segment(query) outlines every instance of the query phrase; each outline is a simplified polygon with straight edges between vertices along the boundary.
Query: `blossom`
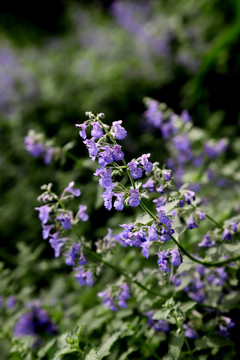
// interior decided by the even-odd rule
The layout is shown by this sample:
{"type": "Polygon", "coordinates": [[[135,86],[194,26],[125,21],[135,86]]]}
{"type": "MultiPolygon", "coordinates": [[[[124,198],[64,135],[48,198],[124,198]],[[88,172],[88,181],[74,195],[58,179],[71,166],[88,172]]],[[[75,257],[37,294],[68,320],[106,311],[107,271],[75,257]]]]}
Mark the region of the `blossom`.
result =
{"type": "Polygon", "coordinates": [[[114,202],[114,208],[119,211],[123,210],[124,206],[123,201],[124,199],[123,194],[113,194],[116,195],[117,199],[114,202]]]}
{"type": "Polygon", "coordinates": [[[112,189],[106,189],[104,193],[101,195],[104,201],[104,206],[105,206],[107,210],[111,210],[112,206],[112,200],[113,194],[111,190],[112,189]]]}
{"type": "Polygon", "coordinates": [[[142,177],[142,171],[140,167],[139,169],[139,165],[137,161],[132,161],[128,163],[128,165],[131,175],[133,179],[137,179],[142,177]]]}
{"type": "Polygon", "coordinates": [[[229,230],[230,229],[225,228],[223,234],[222,235],[222,239],[225,240],[231,240],[232,238],[232,236],[229,230]]]}
{"type": "Polygon", "coordinates": [[[127,300],[130,298],[129,290],[130,290],[128,285],[124,283],[120,286],[121,291],[120,295],[116,298],[117,302],[119,306],[119,307],[124,308],[128,307],[127,306],[126,301],[127,300]]]}
{"type": "Polygon", "coordinates": [[[84,222],[88,220],[89,218],[88,214],[86,214],[87,206],[85,205],[79,205],[79,209],[77,215],[77,216],[80,220],[84,221],[84,222]]]}
{"type": "Polygon", "coordinates": [[[171,170],[164,170],[162,171],[163,177],[166,181],[170,181],[171,179],[171,170]]]}
{"type": "Polygon", "coordinates": [[[50,210],[51,212],[51,207],[47,205],[43,205],[45,206],[37,207],[36,206],[35,210],[39,211],[39,219],[41,220],[42,224],[46,224],[48,222],[49,218],[50,210]]]}
{"type": "Polygon", "coordinates": [[[42,225],[42,236],[44,240],[48,238],[51,230],[54,226],[52,225],[42,225]]]}
{"type": "Polygon", "coordinates": [[[140,200],[139,191],[138,189],[130,189],[130,193],[129,204],[131,207],[136,207],[140,204],[140,200]]]}
{"type": "Polygon", "coordinates": [[[115,312],[119,310],[118,309],[116,305],[115,306],[114,301],[110,294],[106,289],[105,291],[101,292],[100,292],[96,295],[99,295],[97,296],[103,298],[103,305],[107,307],[111,310],[115,312]]]}
{"type": "Polygon", "coordinates": [[[81,137],[85,140],[87,137],[86,132],[86,128],[87,128],[85,124],[75,124],[76,127],[80,127],[81,129],[79,132],[80,137],[81,137]]]}
{"type": "Polygon", "coordinates": [[[82,286],[86,285],[91,286],[93,285],[93,276],[90,270],[85,271],[84,268],[84,266],[80,266],[75,270],[77,271],[75,275],[76,278],[78,283],[82,286]]]}
{"type": "Polygon", "coordinates": [[[60,251],[63,246],[64,246],[66,239],[58,237],[59,233],[60,232],[57,232],[52,235],[50,235],[51,239],[50,238],[49,242],[51,246],[54,250],[55,254],[55,257],[59,257],[60,255],[60,251]]]}
{"type": "Polygon", "coordinates": [[[98,149],[96,144],[93,138],[89,139],[88,139],[83,142],[86,145],[88,149],[89,155],[92,160],[95,160],[95,156],[96,157],[98,153],[98,149]]]}
{"type": "Polygon", "coordinates": [[[67,253],[65,263],[70,266],[74,266],[75,264],[75,260],[77,259],[80,249],[80,244],[74,243],[70,251],[67,253]]]}
{"type": "Polygon", "coordinates": [[[143,154],[141,157],[140,162],[146,172],[151,172],[153,168],[153,164],[152,163],[148,161],[149,156],[150,158],[150,153],[146,154],[143,154]]]}
{"type": "Polygon", "coordinates": [[[208,234],[204,235],[204,236],[202,240],[198,245],[200,247],[210,248],[211,247],[215,245],[215,241],[213,241],[211,240],[209,235],[208,234]]]}
{"type": "Polygon", "coordinates": [[[115,138],[119,140],[121,140],[125,138],[127,134],[126,130],[121,126],[122,122],[122,120],[118,120],[120,121],[114,121],[112,124],[114,135],[115,138]]]}
{"type": "Polygon", "coordinates": [[[194,219],[195,218],[191,215],[187,220],[187,225],[188,229],[193,229],[198,227],[198,225],[194,219]]]}
{"type": "Polygon", "coordinates": [[[176,266],[180,265],[182,261],[181,260],[179,251],[176,249],[174,249],[170,251],[171,255],[171,260],[170,260],[172,265],[176,266]]]}
{"type": "Polygon", "coordinates": [[[114,145],[113,150],[113,157],[115,161],[119,161],[123,160],[124,156],[124,154],[122,150],[120,145],[114,145]]]}
{"type": "Polygon", "coordinates": [[[164,210],[160,210],[158,213],[158,216],[160,223],[165,224],[167,224],[170,220],[170,219],[166,214],[164,210]]]}
{"type": "Polygon", "coordinates": [[[72,180],[64,190],[63,193],[68,192],[72,194],[73,196],[77,197],[81,195],[81,191],[79,189],[75,188],[75,189],[73,188],[75,184],[74,180],[73,182],[72,180]]]}
{"type": "Polygon", "coordinates": [[[103,132],[99,123],[98,122],[94,122],[93,124],[92,122],[92,126],[93,128],[91,132],[91,136],[95,138],[101,138],[103,136],[103,132]]]}
{"type": "Polygon", "coordinates": [[[158,265],[162,271],[167,272],[168,272],[169,274],[170,270],[168,266],[168,264],[169,252],[162,251],[158,253],[157,252],[158,258],[158,265]]]}

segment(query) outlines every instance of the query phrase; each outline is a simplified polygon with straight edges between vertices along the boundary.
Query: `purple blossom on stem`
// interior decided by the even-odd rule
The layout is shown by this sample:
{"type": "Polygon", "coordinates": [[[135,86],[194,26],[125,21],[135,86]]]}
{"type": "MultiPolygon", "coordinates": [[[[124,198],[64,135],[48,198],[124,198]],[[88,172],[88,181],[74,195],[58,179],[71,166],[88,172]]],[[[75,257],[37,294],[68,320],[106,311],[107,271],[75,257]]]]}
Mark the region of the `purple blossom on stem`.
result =
{"type": "Polygon", "coordinates": [[[99,183],[101,187],[106,188],[113,188],[113,185],[111,175],[111,169],[101,168],[99,170],[98,168],[94,174],[96,176],[100,176],[99,183]]]}
{"type": "Polygon", "coordinates": [[[198,227],[198,225],[194,219],[193,215],[191,215],[187,220],[187,225],[188,229],[193,229],[198,227]]]}
{"type": "Polygon", "coordinates": [[[170,181],[171,179],[171,170],[164,170],[162,171],[163,177],[166,181],[170,181]]]}
{"type": "Polygon", "coordinates": [[[114,121],[112,124],[114,135],[115,138],[119,140],[120,140],[124,139],[127,135],[127,131],[121,126],[122,122],[122,120],[118,120],[120,121],[114,121]]]}
{"type": "Polygon", "coordinates": [[[93,129],[91,131],[91,136],[95,138],[101,138],[103,136],[103,132],[99,123],[98,122],[94,122],[93,124],[92,122],[93,129]]]}
{"type": "Polygon", "coordinates": [[[100,292],[96,295],[99,295],[97,296],[103,298],[103,305],[109,308],[110,310],[115,312],[119,310],[118,309],[116,305],[115,306],[114,301],[110,294],[106,289],[105,291],[101,292],[100,292]]]}
{"type": "Polygon", "coordinates": [[[148,108],[144,113],[144,115],[148,122],[150,124],[159,129],[162,123],[162,114],[159,110],[159,103],[155,100],[150,100],[147,105],[148,107],[148,108]]]}
{"type": "Polygon", "coordinates": [[[77,215],[77,217],[81,220],[85,222],[88,221],[89,217],[87,213],[86,214],[87,206],[85,205],[79,205],[79,209],[77,215]]]}
{"type": "Polygon", "coordinates": [[[230,225],[233,232],[237,232],[238,230],[238,223],[235,221],[233,221],[233,223],[232,221],[230,225]]]}
{"type": "Polygon", "coordinates": [[[41,142],[37,142],[35,138],[33,136],[29,135],[28,135],[24,138],[24,142],[25,148],[32,156],[36,158],[44,153],[44,144],[41,142]]]}
{"type": "Polygon", "coordinates": [[[80,266],[75,270],[77,271],[75,275],[76,278],[78,283],[82,286],[86,285],[91,286],[93,285],[93,276],[90,270],[85,271],[84,268],[84,266],[80,266]]]}
{"type": "Polygon", "coordinates": [[[200,247],[210,248],[211,247],[215,245],[215,241],[213,241],[211,240],[209,235],[208,234],[204,235],[204,236],[202,240],[198,245],[200,247]]]}
{"type": "Polygon", "coordinates": [[[143,154],[141,157],[140,162],[146,172],[151,172],[153,168],[153,164],[152,163],[148,161],[149,156],[150,158],[150,153],[146,154],[143,154]]]}
{"type": "Polygon", "coordinates": [[[65,263],[70,266],[74,266],[80,250],[80,244],[74,243],[70,251],[67,253],[65,263]]]}
{"type": "Polygon", "coordinates": [[[176,274],[172,277],[172,281],[173,285],[177,287],[181,285],[182,281],[179,275],[177,274],[176,274]]]}
{"type": "Polygon", "coordinates": [[[172,265],[177,266],[179,266],[181,263],[182,262],[181,259],[179,251],[176,249],[174,249],[170,251],[171,256],[171,260],[170,260],[172,265]]]}
{"type": "Polygon", "coordinates": [[[104,201],[104,206],[105,206],[107,210],[111,210],[112,206],[112,200],[113,194],[111,190],[112,189],[106,189],[104,193],[101,195],[104,201]]]}
{"type": "Polygon", "coordinates": [[[124,198],[123,194],[114,194],[117,198],[114,202],[114,208],[119,211],[123,210],[124,206],[123,202],[124,198]]]}
{"type": "Polygon", "coordinates": [[[74,180],[73,182],[72,180],[65,189],[64,188],[63,194],[65,194],[65,192],[69,192],[70,193],[74,196],[77,197],[81,195],[81,191],[79,189],[75,188],[75,189],[73,188],[75,184],[74,180]]]}
{"type": "Polygon", "coordinates": [[[43,205],[45,206],[37,207],[36,206],[35,210],[39,211],[39,219],[41,220],[42,224],[46,224],[48,222],[49,218],[50,210],[51,212],[51,207],[47,205],[43,205]]]}
{"type": "Polygon", "coordinates": [[[230,232],[228,228],[225,228],[223,234],[222,235],[222,239],[225,240],[231,240],[232,238],[231,232],[230,232]]]}
{"type": "Polygon", "coordinates": [[[120,286],[121,292],[120,294],[117,298],[117,302],[119,306],[119,307],[124,308],[128,307],[127,306],[126,299],[127,301],[130,297],[130,295],[129,290],[130,290],[128,285],[124,283],[120,286]]]}
{"type": "Polygon", "coordinates": [[[137,161],[132,161],[128,163],[128,165],[131,175],[133,179],[137,179],[142,177],[142,171],[140,167],[139,169],[139,165],[137,161]]]}
{"type": "Polygon", "coordinates": [[[80,127],[81,129],[79,132],[80,137],[81,137],[85,140],[87,138],[86,131],[87,126],[84,124],[75,124],[76,127],[80,127]]]}
{"type": "Polygon", "coordinates": [[[42,236],[45,241],[49,236],[51,229],[55,226],[53,225],[42,225],[42,236]]]}
{"type": "Polygon", "coordinates": [[[122,150],[120,145],[114,145],[113,150],[113,157],[115,161],[119,161],[123,160],[124,156],[124,154],[122,150]]]}
{"type": "Polygon", "coordinates": [[[167,216],[164,210],[160,210],[158,213],[158,218],[160,223],[165,224],[169,223],[170,222],[170,218],[167,216]]]}
{"type": "Polygon", "coordinates": [[[160,269],[161,270],[168,273],[170,272],[170,270],[168,266],[168,264],[169,252],[162,251],[158,253],[157,252],[158,258],[158,265],[160,269]]]}
{"type": "Polygon", "coordinates": [[[13,295],[12,295],[8,297],[6,305],[7,305],[7,307],[11,309],[15,307],[17,302],[16,297],[13,295]]]}
{"type": "Polygon", "coordinates": [[[98,152],[98,149],[96,144],[93,138],[89,139],[88,139],[83,142],[86,146],[87,146],[90,158],[94,161],[96,156],[97,156],[98,152]]]}
{"type": "Polygon", "coordinates": [[[66,239],[58,237],[59,233],[60,232],[57,232],[52,235],[49,236],[51,237],[49,241],[49,242],[51,246],[54,250],[55,254],[55,257],[59,257],[60,255],[60,251],[61,249],[64,245],[66,241],[66,239]]]}
{"type": "Polygon", "coordinates": [[[135,207],[139,206],[140,202],[139,190],[137,189],[130,189],[129,191],[130,193],[129,204],[131,207],[135,207]]]}
{"type": "Polygon", "coordinates": [[[155,190],[155,184],[153,179],[151,178],[149,179],[148,179],[146,183],[141,186],[144,188],[149,188],[147,189],[151,192],[154,192],[155,190]]]}

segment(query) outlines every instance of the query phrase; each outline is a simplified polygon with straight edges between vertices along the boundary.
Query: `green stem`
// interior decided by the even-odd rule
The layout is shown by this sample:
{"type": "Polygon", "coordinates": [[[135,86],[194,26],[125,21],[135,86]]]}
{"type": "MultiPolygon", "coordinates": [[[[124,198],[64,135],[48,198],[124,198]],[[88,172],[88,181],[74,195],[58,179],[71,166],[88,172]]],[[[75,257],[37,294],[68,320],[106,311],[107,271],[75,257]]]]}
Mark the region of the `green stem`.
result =
{"type": "MultiPolygon", "coordinates": [[[[189,354],[191,359],[194,360],[194,359],[189,343],[186,337],[184,336],[184,341],[186,346],[188,350],[188,354],[189,354]]],[[[181,331],[183,334],[184,335],[184,332],[181,325],[178,320],[176,314],[174,310],[173,315],[173,316],[175,320],[177,326],[180,331],[181,329],[181,331]]]]}

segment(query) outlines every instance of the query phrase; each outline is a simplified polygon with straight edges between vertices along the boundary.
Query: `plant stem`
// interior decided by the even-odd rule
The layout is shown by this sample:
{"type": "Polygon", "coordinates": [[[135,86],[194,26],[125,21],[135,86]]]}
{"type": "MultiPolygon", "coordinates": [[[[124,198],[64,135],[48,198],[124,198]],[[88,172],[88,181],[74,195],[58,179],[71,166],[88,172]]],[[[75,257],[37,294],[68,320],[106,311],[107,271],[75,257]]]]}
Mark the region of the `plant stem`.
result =
{"type": "MultiPolygon", "coordinates": [[[[184,339],[185,345],[186,345],[188,350],[188,354],[189,354],[192,360],[194,360],[194,359],[189,343],[186,337],[184,335],[184,339]]],[[[181,330],[183,332],[183,336],[184,334],[182,327],[177,318],[175,311],[173,313],[173,316],[175,320],[176,324],[180,331],[181,330]]]]}

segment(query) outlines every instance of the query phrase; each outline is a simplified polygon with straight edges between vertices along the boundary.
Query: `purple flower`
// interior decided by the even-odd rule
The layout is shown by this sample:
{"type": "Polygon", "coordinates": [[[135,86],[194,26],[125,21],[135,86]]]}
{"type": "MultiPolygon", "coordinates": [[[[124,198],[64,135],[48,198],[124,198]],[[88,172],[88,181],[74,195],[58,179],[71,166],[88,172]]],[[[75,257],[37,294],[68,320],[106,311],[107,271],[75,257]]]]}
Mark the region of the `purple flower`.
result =
{"type": "Polygon", "coordinates": [[[103,167],[107,164],[111,163],[115,160],[114,159],[113,149],[109,146],[108,145],[102,148],[105,149],[99,154],[99,158],[98,160],[101,166],[103,167]]]}
{"type": "Polygon", "coordinates": [[[152,163],[148,161],[149,156],[150,158],[150,153],[146,154],[143,154],[141,157],[140,162],[146,172],[151,172],[153,168],[153,164],[152,163]]]}
{"type": "Polygon", "coordinates": [[[235,325],[235,324],[232,320],[232,319],[228,317],[223,316],[219,319],[218,326],[218,333],[223,336],[227,338],[231,337],[230,336],[230,332],[228,330],[234,327],[235,325]]]}
{"type": "Polygon", "coordinates": [[[177,266],[179,266],[181,263],[182,262],[181,259],[179,251],[176,249],[174,249],[170,251],[171,255],[171,260],[170,260],[172,264],[172,265],[177,266]]]}
{"type": "Polygon", "coordinates": [[[162,271],[167,272],[168,272],[169,274],[170,270],[168,266],[168,264],[169,252],[162,251],[158,253],[157,252],[158,258],[158,265],[162,271]]]}
{"type": "Polygon", "coordinates": [[[47,223],[49,219],[49,215],[51,210],[51,207],[47,205],[43,205],[45,206],[37,207],[34,209],[39,211],[39,219],[41,220],[42,224],[46,224],[47,223]]]}
{"type": "Polygon", "coordinates": [[[206,142],[204,145],[204,149],[206,154],[211,158],[216,158],[220,155],[226,150],[227,146],[227,142],[225,139],[221,139],[214,144],[210,143],[211,142],[206,142]]]}
{"type": "Polygon", "coordinates": [[[163,177],[166,181],[170,181],[171,179],[171,170],[164,170],[162,171],[163,177]]]}
{"type": "Polygon", "coordinates": [[[152,328],[157,332],[158,331],[166,332],[170,331],[169,325],[163,320],[157,320],[153,319],[153,313],[154,312],[150,311],[145,314],[148,318],[147,325],[152,328]]]}
{"type": "Polygon", "coordinates": [[[76,127],[80,127],[81,129],[79,132],[80,137],[81,137],[85,140],[87,137],[86,132],[85,132],[87,127],[86,126],[85,124],[75,124],[76,127]]]}
{"type": "Polygon", "coordinates": [[[195,198],[195,192],[190,190],[188,190],[188,191],[184,193],[184,198],[187,203],[188,204],[190,205],[191,204],[191,200],[193,200],[194,202],[195,198]]]}
{"type": "Polygon", "coordinates": [[[152,244],[152,241],[150,240],[148,240],[141,243],[142,251],[142,253],[146,259],[147,258],[149,257],[149,249],[152,244]]]}
{"type": "Polygon", "coordinates": [[[193,229],[198,227],[198,225],[194,219],[195,218],[191,215],[187,220],[187,225],[188,229],[193,229]]]}
{"type": "Polygon", "coordinates": [[[163,224],[166,224],[170,222],[170,218],[167,216],[164,210],[160,210],[158,213],[159,222],[163,224]]]}
{"type": "Polygon", "coordinates": [[[65,263],[70,266],[74,266],[75,265],[75,261],[77,258],[80,251],[80,244],[75,243],[75,245],[74,243],[71,249],[66,256],[66,258],[65,263]]]}
{"type": "Polygon", "coordinates": [[[232,238],[232,236],[229,230],[230,229],[225,228],[223,234],[222,235],[222,239],[225,240],[231,240],[232,238]]]}
{"type": "Polygon", "coordinates": [[[159,110],[159,103],[155,100],[150,100],[147,105],[148,107],[149,108],[145,111],[144,115],[148,122],[150,124],[159,129],[162,123],[162,114],[159,110]]]}
{"type": "Polygon", "coordinates": [[[202,212],[198,211],[197,214],[199,219],[202,221],[206,219],[206,214],[202,212]]]}
{"type": "Polygon", "coordinates": [[[88,262],[85,257],[82,251],[80,257],[79,261],[79,265],[87,265],[88,263],[88,262]]]}
{"type": "Polygon", "coordinates": [[[112,206],[112,200],[113,194],[111,190],[112,189],[106,189],[104,193],[101,195],[104,201],[104,206],[105,206],[107,210],[111,210],[112,206]]]}
{"type": "Polygon", "coordinates": [[[93,278],[92,274],[90,270],[85,271],[83,266],[80,266],[76,269],[77,273],[75,275],[76,278],[78,283],[82,286],[86,285],[91,286],[93,285],[93,278]]]}
{"type": "Polygon", "coordinates": [[[121,292],[119,296],[118,295],[117,300],[119,307],[124,308],[128,307],[127,306],[126,301],[127,300],[130,298],[129,290],[130,290],[127,284],[126,285],[125,283],[120,286],[121,292]]]}
{"type": "Polygon", "coordinates": [[[114,303],[113,299],[110,294],[106,289],[105,291],[101,292],[100,292],[96,295],[99,295],[97,296],[103,298],[103,305],[107,307],[111,310],[115,312],[119,310],[118,309],[116,305],[114,303]]]}
{"type": "Polygon", "coordinates": [[[119,145],[115,145],[113,148],[113,157],[115,161],[119,161],[123,160],[124,156],[124,154],[122,150],[121,151],[121,146],[119,145]]]}
{"type": "Polygon", "coordinates": [[[75,184],[74,180],[73,182],[72,180],[64,190],[63,193],[68,192],[72,194],[73,196],[77,197],[81,195],[81,191],[79,189],[75,188],[75,189],[73,188],[75,184]]]}
{"type": "Polygon", "coordinates": [[[155,225],[154,224],[152,225],[148,228],[148,239],[151,241],[157,241],[158,239],[158,235],[157,230],[155,225]]]}
{"type": "Polygon", "coordinates": [[[130,189],[129,191],[130,193],[129,204],[131,207],[135,207],[139,206],[140,202],[139,190],[137,189],[130,189]]]}
{"type": "Polygon", "coordinates": [[[211,247],[215,245],[215,241],[211,241],[210,237],[207,233],[206,236],[205,234],[202,240],[198,245],[200,247],[210,248],[211,247]]]}
{"type": "Polygon", "coordinates": [[[177,274],[176,274],[172,277],[172,281],[173,285],[177,287],[181,285],[182,281],[179,275],[177,274]]]}
{"type": "Polygon", "coordinates": [[[184,327],[185,330],[184,333],[186,338],[195,339],[199,338],[198,337],[198,335],[195,330],[189,327],[185,327],[187,328],[184,327]]]}
{"type": "Polygon", "coordinates": [[[59,257],[60,255],[60,251],[61,249],[64,245],[66,241],[66,239],[57,237],[59,236],[59,232],[57,232],[52,235],[50,235],[51,239],[49,241],[50,244],[52,248],[53,248],[55,253],[55,257],[59,257]]]}
{"type": "Polygon", "coordinates": [[[52,225],[42,225],[42,236],[44,240],[48,238],[51,230],[54,226],[52,225]]]}
{"type": "Polygon", "coordinates": [[[83,142],[86,145],[88,149],[89,155],[92,160],[95,160],[95,156],[96,157],[98,153],[98,149],[96,144],[93,138],[89,139],[88,139],[83,142]]]}
{"type": "Polygon", "coordinates": [[[114,202],[114,208],[119,211],[123,210],[124,206],[123,201],[124,199],[123,194],[113,194],[116,195],[117,199],[114,202]]]}
{"type": "Polygon", "coordinates": [[[150,192],[154,192],[155,190],[155,186],[154,186],[155,184],[153,179],[151,177],[146,183],[141,186],[144,188],[148,188],[150,192]]]}
{"type": "Polygon", "coordinates": [[[238,230],[238,223],[235,221],[233,221],[233,223],[232,221],[230,225],[233,232],[237,232],[238,230]]]}
{"type": "Polygon", "coordinates": [[[178,202],[177,206],[178,204],[178,207],[183,207],[184,205],[184,200],[182,199],[178,202]]]}
{"type": "Polygon", "coordinates": [[[48,165],[51,163],[53,157],[54,151],[52,147],[48,147],[46,150],[44,157],[44,162],[47,166],[48,165]]]}
{"type": "Polygon", "coordinates": [[[112,124],[113,129],[114,133],[114,137],[119,140],[121,140],[125,138],[127,134],[126,130],[121,126],[122,122],[122,120],[118,120],[120,121],[114,121],[112,124]]]}
{"type": "Polygon", "coordinates": [[[83,221],[86,222],[89,218],[88,214],[86,214],[87,206],[85,205],[79,205],[79,209],[77,215],[78,218],[83,221]]]}
{"type": "Polygon", "coordinates": [[[101,138],[103,136],[103,132],[99,123],[97,122],[93,122],[95,123],[92,123],[93,128],[91,132],[91,136],[95,138],[101,138]]]}
{"type": "Polygon", "coordinates": [[[10,307],[10,309],[15,307],[17,302],[16,299],[17,298],[13,295],[12,295],[8,297],[7,302],[6,304],[9,309],[10,307]]]}
{"type": "Polygon", "coordinates": [[[71,229],[72,227],[71,219],[69,215],[67,214],[63,215],[65,214],[61,214],[60,216],[55,219],[59,221],[60,221],[63,228],[67,230],[71,229]]]}
{"type": "Polygon", "coordinates": [[[131,175],[133,179],[137,179],[142,177],[142,171],[140,167],[139,169],[139,165],[137,161],[132,161],[128,163],[128,165],[131,175]]]}
{"type": "Polygon", "coordinates": [[[35,138],[33,136],[29,135],[24,138],[24,142],[25,148],[33,157],[37,157],[43,154],[44,152],[44,144],[41,142],[37,142],[35,138]]]}
{"type": "Polygon", "coordinates": [[[113,185],[111,175],[111,169],[101,168],[99,170],[98,168],[94,174],[96,176],[100,176],[100,178],[99,182],[100,186],[104,188],[108,188],[112,189],[113,187],[113,185]]]}
{"type": "Polygon", "coordinates": [[[183,110],[180,116],[181,116],[181,117],[185,123],[190,122],[191,121],[191,117],[188,112],[187,110],[183,110]]]}

